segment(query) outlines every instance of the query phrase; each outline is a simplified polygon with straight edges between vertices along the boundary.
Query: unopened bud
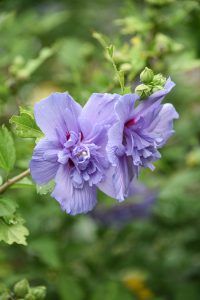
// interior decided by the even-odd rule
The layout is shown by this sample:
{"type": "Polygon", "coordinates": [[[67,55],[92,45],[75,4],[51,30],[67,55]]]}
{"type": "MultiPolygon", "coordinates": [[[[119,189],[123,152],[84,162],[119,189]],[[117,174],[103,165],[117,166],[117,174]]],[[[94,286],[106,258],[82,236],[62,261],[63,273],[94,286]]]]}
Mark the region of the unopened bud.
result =
{"type": "Polygon", "coordinates": [[[36,300],[43,300],[45,298],[46,294],[46,287],[44,286],[39,286],[37,287],[36,287],[32,289],[32,293],[35,297],[36,300]]]}
{"type": "Polygon", "coordinates": [[[163,87],[164,86],[166,82],[166,78],[161,74],[156,74],[158,75],[154,75],[153,79],[152,82],[153,80],[153,85],[162,86],[163,87]]]}
{"type": "Polygon", "coordinates": [[[36,300],[36,297],[31,293],[33,292],[29,292],[25,297],[24,299],[27,300],[36,300]]]}
{"type": "Polygon", "coordinates": [[[151,94],[151,90],[149,86],[144,84],[141,84],[137,86],[135,90],[136,93],[142,98],[149,96],[151,94]]]}
{"type": "Polygon", "coordinates": [[[146,67],[145,68],[141,73],[140,76],[140,81],[148,84],[149,83],[151,82],[154,76],[154,74],[152,70],[146,67]]]}
{"type": "Polygon", "coordinates": [[[0,295],[0,299],[2,300],[6,300],[10,299],[10,295],[11,296],[9,292],[7,291],[4,292],[4,293],[0,295]]]}
{"type": "Polygon", "coordinates": [[[160,90],[163,90],[163,86],[154,86],[152,90],[152,93],[154,93],[160,90]]]}
{"type": "Polygon", "coordinates": [[[29,284],[27,280],[25,279],[22,280],[15,284],[14,289],[14,291],[17,297],[23,297],[28,293],[29,289],[29,284]]]}

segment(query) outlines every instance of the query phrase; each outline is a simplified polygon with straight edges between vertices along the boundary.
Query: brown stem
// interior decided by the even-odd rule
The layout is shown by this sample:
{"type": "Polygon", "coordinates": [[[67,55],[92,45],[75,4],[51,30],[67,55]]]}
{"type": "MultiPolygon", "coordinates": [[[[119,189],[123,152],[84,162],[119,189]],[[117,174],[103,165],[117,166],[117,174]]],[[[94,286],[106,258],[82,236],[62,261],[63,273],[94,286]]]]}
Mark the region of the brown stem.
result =
{"type": "Polygon", "coordinates": [[[29,175],[30,173],[30,169],[27,169],[27,170],[12,178],[7,180],[4,184],[0,186],[0,194],[4,192],[7,188],[20,180],[25,177],[29,175]]]}

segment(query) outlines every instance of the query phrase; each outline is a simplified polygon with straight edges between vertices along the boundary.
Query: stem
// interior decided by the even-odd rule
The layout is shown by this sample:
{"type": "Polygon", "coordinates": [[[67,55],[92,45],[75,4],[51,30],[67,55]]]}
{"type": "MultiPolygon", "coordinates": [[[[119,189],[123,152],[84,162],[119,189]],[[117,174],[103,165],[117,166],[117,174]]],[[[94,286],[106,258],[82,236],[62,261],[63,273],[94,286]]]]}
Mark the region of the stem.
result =
{"type": "Polygon", "coordinates": [[[30,173],[30,169],[27,169],[27,170],[12,178],[7,180],[4,184],[0,186],[0,194],[4,192],[7,188],[20,180],[25,177],[29,175],[30,173]]]}

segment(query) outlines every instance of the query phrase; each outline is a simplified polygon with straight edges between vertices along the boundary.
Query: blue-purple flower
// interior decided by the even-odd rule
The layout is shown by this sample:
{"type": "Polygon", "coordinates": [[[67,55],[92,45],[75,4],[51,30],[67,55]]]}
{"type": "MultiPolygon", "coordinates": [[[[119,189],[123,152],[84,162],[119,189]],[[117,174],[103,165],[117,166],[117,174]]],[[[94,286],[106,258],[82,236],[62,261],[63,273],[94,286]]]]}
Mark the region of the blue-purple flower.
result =
{"type": "Polygon", "coordinates": [[[116,96],[105,94],[93,94],[83,109],[70,95],[66,93],[55,93],[35,105],[35,118],[38,125],[45,135],[43,139],[39,141],[34,150],[33,156],[30,165],[31,174],[33,179],[37,184],[42,185],[54,179],[56,184],[52,196],[60,203],[63,210],[72,215],[87,212],[95,206],[96,202],[96,185],[104,191],[108,191],[112,189],[112,184],[109,179],[112,171],[106,154],[107,136],[107,131],[109,124],[114,120],[113,110],[113,106],[116,96]]]}
{"type": "Polygon", "coordinates": [[[178,119],[178,115],[172,104],[161,104],[162,101],[166,94],[173,88],[174,84],[170,79],[168,79],[163,90],[158,91],[143,101],[137,101],[140,97],[135,94],[129,94],[122,96],[120,96],[114,107],[115,121],[109,130],[107,150],[109,160],[115,168],[115,171],[112,179],[115,192],[114,198],[116,198],[120,201],[123,201],[128,195],[130,182],[134,176],[138,176],[139,172],[142,167],[147,168],[154,169],[153,163],[161,157],[158,149],[164,145],[173,132],[173,119],[178,119]]]}
{"type": "Polygon", "coordinates": [[[139,96],[135,94],[120,95],[106,93],[102,94],[94,93],[83,108],[67,93],[55,93],[35,105],[35,117],[37,124],[46,136],[36,145],[30,165],[30,169],[33,179],[37,184],[42,185],[54,179],[56,184],[52,194],[66,212],[73,215],[90,211],[96,205],[96,191],[97,187],[105,193],[121,202],[130,194],[130,184],[133,178],[138,176],[140,169],[144,167],[154,168],[153,162],[160,158],[159,150],[173,133],[173,120],[179,117],[172,104],[161,104],[162,100],[175,84],[169,78],[163,89],[153,94],[143,101],[139,101],[139,96]]]}

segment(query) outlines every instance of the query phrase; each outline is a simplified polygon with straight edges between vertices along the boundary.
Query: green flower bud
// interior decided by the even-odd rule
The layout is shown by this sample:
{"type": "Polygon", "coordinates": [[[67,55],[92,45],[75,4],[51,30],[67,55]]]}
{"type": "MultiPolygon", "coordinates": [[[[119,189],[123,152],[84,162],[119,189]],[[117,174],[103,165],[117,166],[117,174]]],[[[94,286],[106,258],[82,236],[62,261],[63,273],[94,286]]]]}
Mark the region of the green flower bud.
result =
{"type": "Polygon", "coordinates": [[[160,90],[163,90],[163,86],[154,86],[152,90],[152,93],[154,93],[160,90]]]}
{"type": "Polygon", "coordinates": [[[25,297],[24,299],[27,300],[36,300],[36,297],[31,293],[33,292],[29,292],[25,297]]]}
{"type": "Polygon", "coordinates": [[[46,294],[46,287],[44,286],[37,286],[39,287],[32,288],[32,294],[35,296],[36,300],[43,300],[45,298],[46,294]]]}
{"type": "Polygon", "coordinates": [[[162,86],[163,87],[164,86],[166,82],[166,78],[161,74],[157,74],[156,76],[155,74],[152,81],[153,85],[162,86]]]}
{"type": "Polygon", "coordinates": [[[150,95],[151,93],[151,89],[148,85],[142,84],[141,84],[137,86],[135,90],[135,91],[140,97],[144,98],[150,95]]]}
{"type": "Polygon", "coordinates": [[[0,295],[0,299],[2,300],[6,300],[10,299],[10,293],[7,291],[4,292],[4,293],[0,295]]]}
{"type": "Polygon", "coordinates": [[[22,280],[15,284],[14,289],[14,291],[17,297],[23,297],[28,293],[29,289],[29,284],[27,280],[25,279],[22,280]]]}
{"type": "Polygon", "coordinates": [[[152,80],[154,76],[154,74],[152,70],[146,67],[145,68],[141,73],[140,76],[140,81],[146,83],[150,83],[152,80]]]}

